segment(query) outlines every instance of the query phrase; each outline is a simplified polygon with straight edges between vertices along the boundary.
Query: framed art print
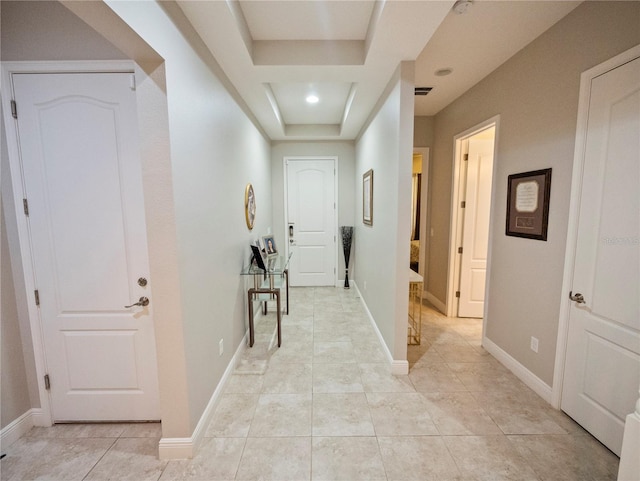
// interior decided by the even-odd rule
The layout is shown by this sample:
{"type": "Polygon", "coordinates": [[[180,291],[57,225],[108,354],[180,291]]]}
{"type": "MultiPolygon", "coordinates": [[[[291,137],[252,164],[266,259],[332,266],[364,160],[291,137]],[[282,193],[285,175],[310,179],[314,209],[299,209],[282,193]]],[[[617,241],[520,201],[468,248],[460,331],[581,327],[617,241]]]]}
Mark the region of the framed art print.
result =
{"type": "Polygon", "coordinates": [[[508,180],[506,227],[506,235],[546,241],[548,223],[551,176],[552,168],[509,175],[508,180]]]}

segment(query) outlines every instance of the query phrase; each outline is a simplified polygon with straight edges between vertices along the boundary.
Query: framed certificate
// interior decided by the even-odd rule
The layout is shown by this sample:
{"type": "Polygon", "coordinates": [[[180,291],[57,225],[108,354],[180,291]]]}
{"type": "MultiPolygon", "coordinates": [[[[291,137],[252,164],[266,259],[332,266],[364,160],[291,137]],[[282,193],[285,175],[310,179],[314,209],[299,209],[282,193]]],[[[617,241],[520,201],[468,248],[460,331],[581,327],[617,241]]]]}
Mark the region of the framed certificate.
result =
{"type": "Polygon", "coordinates": [[[506,235],[546,241],[547,237],[551,176],[552,168],[541,170],[509,175],[508,180],[506,227],[506,235]]]}

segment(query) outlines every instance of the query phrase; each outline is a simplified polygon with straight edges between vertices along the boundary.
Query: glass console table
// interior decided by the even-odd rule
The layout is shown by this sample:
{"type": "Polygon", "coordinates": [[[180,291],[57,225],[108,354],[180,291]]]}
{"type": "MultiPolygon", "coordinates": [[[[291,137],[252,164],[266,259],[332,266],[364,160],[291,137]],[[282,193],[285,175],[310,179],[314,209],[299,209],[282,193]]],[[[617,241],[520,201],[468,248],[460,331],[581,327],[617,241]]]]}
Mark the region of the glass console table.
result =
{"type": "Polygon", "coordinates": [[[286,301],[285,306],[284,313],[289,314],[289,286],[288,269],[289,261],[291,257],[291,252],[288,256],[282,255],[263,260],[268,270],[263,270],[254,263],[244,267],[240,275],[253,276],[253,287],[249,288],[247,292],[249,319],[250,347],[254,346],[254,303],[257,299],[262,304],[263,314],[267,314],[267,302],[276,298],[278,347],[281,347],[281,320],[283,312],[281,308],[281,288],[285,288],[286,301]]]}

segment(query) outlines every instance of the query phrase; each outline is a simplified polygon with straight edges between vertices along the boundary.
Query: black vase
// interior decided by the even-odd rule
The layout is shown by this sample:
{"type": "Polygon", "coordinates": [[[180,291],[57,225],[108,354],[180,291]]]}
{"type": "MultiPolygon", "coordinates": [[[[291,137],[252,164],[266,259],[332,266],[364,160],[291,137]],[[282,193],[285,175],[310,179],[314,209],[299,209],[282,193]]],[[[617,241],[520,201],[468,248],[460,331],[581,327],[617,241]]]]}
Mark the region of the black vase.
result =
{"type": "Polygon", "coordinates": [[[345,279],[344,288],[348,289],[350,288],[349,284],[348,271],[350,255],[352,241],[353,235],[353,226],[341,226],[341,234],[343,246],[343,250],[345,261],[345,279]]]}

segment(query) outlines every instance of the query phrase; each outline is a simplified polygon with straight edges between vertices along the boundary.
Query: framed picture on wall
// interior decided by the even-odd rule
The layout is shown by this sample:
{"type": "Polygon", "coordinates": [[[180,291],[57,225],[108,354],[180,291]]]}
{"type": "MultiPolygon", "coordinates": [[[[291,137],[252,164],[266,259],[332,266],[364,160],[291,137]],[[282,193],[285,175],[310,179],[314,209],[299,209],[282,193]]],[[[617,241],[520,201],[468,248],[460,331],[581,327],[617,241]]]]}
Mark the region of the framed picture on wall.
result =
{"type": "Polygon", "coordinates": [[[363,175],[363,224],[372,226],[373,222],[373,170],[371,169],[363,175]]]}
{"type": "Polygon", "coordinates": [[[506,235],[546,241],[548,223],[551,176],[552,168],[509,175],[508,180],[506,227],[506,235]]]}

